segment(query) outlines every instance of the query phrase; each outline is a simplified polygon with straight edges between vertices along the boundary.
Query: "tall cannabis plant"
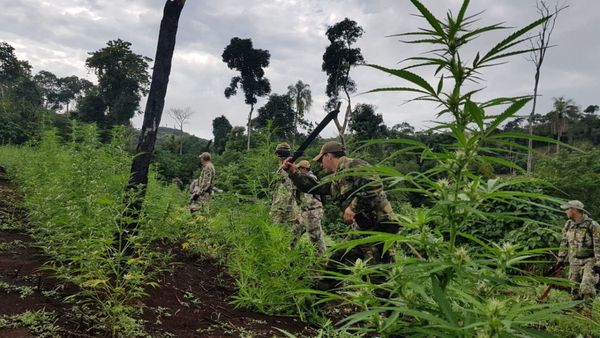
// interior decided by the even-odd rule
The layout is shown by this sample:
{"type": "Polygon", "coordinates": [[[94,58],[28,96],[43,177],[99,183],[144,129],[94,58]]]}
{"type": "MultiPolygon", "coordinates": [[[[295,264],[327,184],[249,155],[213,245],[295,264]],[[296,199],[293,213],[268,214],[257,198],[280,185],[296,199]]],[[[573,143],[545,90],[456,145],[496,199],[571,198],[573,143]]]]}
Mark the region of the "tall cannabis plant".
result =
{"type": "MultiPolygon", "coordinates": [[[[419,141],[398,139],[390,142],[405,145],[400,152],[416,152],[421,160],[434,162],[436,166],[424,172],[401,173],[392,168],[382,167],[360,168],[370,174],[379,174],[395,189],[423,195],[433,206],[420,209],[413,215],[402,216],[403,233],[396,235],[373,233],[371,237],[343,244],[349,247],[370,241],[386,242],[388,248],[397,243],[401,247],[411,244],[406,257],[398,257],[394,265],[368,266],[359,262],[352,268],[353,276],[334,276],[345,281],[345,286],[335,294],[328,294],[328,298],[351,304],[361,310],[342,320],[343,327],[361,333],[374,332],[395,335],[471,337],[476,336],[537,335],[531,328],[535,322],[552,319],[561,310],[574,305],[570,302],[558,304],[535,304],[535,297],[518,299],[510,294],[525,294],[536,286],[539,280],[521,270],[523,263],[533,264],[545,250],[527,250],[509,243],[492,243],[461,231],[469,225],[483,220],[492,223],[501,220],[523,221],[526,217],[517,213],[501,213],[481,207],[484,202],[522,204],[551,210],[555,198],[521,188],[526,184],[537,184],[531,178],[520,176],[485,178],[479,168],[504,166],[521,173],[525,170],[501,156],[514,149],[527,150],[519,139],[553,140],[524,134],[501,132],[498,128],[514,116],[529,101],[530,97],[503,97],[479,102],[477,95],[483,88],[468,89],[467,84],[479,84],[483,69],[505,62],[509,57],[531,52],[530,48],[520,47],[527,39],[526,34],[550,18],[542,18],[514,32],[485,52],[466,57],[462,51],[472,40],[490,32],[507,29],[500,24],[474,28],[478,15],[467,15],[469,1],[465,0],[456,15],[450,11],[444,19],[437,18],[419,0],[410,0],[429,26],[414,32],[398,34],[406,43],[430,45],[433,49],[428,55],[408,58],[410,65],[401,69],[393,69],[377,65],[367,65],[409,84],[396,87],[375,89],[370,92],[405,92],[418,94],[413,100],[434,102],[439,106],[438,117],[445,117],[430,132],[449,134],[453,142],[431,148],[419,141]],[[431,84],[413,70],[432,68],[437,82],[431,84]],[[377,275],[386,276],[386,283],[376,285],[365,282],[361,276],[377,275]]],[[[529,220],[538,223],[544,220],[529,220]]]]}

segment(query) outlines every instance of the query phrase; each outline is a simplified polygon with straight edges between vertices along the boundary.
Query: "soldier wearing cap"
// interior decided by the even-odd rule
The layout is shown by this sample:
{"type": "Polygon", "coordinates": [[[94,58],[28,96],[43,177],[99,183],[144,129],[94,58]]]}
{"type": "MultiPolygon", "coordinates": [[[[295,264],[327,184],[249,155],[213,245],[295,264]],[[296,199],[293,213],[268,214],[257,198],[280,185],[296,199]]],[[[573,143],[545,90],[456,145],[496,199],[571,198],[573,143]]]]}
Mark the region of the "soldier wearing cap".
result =
{"type": "MultiPolygon", "coordinates": [[[[297,189],[297,199],[299,203],[301,211],[301,223],[292,228],[293,238],[292,247],[305,232],[308,232],[310,240],[314,245],[318,253],[323,254],[326,248],[321,224],[321,220],[324,214],[323,206],[320,195],[316,195],[309,193],[304,193],[297,189]]],[[[309,176],[317,182],[317,179],[310,169],[310,163],[306,160],[301,160],[297,165],[299,171],[305,175],[309,176]]]]}
{"type": "MultiPolygon", "coordinates": [[[[392,214],[392,208],[383,189],[383,185],[378,176],[358,175],[340,175],[327,184],[318,184],[314,178],[299,171],[298,166],[286,160],[283,166],[296,186],[302,191],[322,195],[331,195],[333,202],[342,210],[345,223],[352,224],[362,231],[376,231],[390,233],[396,233],[399,227],[392,214]]],[[[368,162],[358,159],[353,159],[346,156],[345,147],[339,142],[331,141],[324,144],[314,160],[319,162],[324,172],[339,174],[345,171],[369,166],[368,162]]],[[[341,250],[332,254],[331,259],[340,262],[353,263],[357,258],[366,259],[370,258],[376,263],[388,263],[392,261],[392,257],[389,252],[384,250],[384,245],[380,243],[375,245],[360,245],[349,251],[341,250]]],[[[328,269],[336,270],[331,265],[328,269]]]]}
{"type": "Polygon", "coordinates": [[[189,189],[190,193],[189,206],[190,212],[194,215],[203,210],[207,205],[210,200],[214,190],[215,168],[211,161],[211,155],[207,151],[199,155],[199,164],[202,168],[200,176],[192,182],[189,189]]]}
{"type": "Polygon", "coordinates": [[[569,280],[579,286],[573,290],[572,295],[574,300],[584,300],[585,306],[590,307],[595,297],[596,293],[595,285],[598,283],[600,270],[600,225],[585,214],[584,204],[577,200],[572,200],[560,206],[565,210],[566,217],[568,218],[562,231],[562,237],[558,259],[558,265],[564,265],[567,261],[569,264],[569,280]]]}
{"type": "Polygon", "coordinates": [[[275,187],[273,192],[272,201],[270,212],[273,223],[285,225],[292,227],[300,223],[300,211],[297,199],[297,190],[296,188],[286,173],[281,169],[281,165],[291,154],[289,143],[281,143],[276,146],[275,153],[279,160],[279,169],[277,170],[275,187]]]}

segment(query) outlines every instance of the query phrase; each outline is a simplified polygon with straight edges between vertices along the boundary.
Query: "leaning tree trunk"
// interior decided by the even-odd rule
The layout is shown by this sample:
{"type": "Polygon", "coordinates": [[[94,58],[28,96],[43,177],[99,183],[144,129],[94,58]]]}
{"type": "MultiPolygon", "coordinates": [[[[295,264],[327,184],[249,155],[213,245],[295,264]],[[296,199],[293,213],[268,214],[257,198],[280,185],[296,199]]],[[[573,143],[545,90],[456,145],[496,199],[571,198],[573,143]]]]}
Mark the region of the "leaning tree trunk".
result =
{"type": "Polygon", "coordinates": [[[248,116],[247,129],[247,151],[251,150],[250,149],[251,139],[251,120],[253,112],[254,106],[252,103],[251,108],[251,109],[248,116]]]}
{"type": "Polygon", "coordinates": [[[530,115],[528,119],[528,132],[530,136],[528,140],[528,149],[527,158],[526,173],[530,175],[533,170],[533,138],[532,140],[533,132],[533,126],[534,120],[537,101],[538,89],[540,74],[541,61],[536,67],[536,71],[534,79],[535,80],[534,87],[533,99],[532,108],[530,115]]]}
{"type": "Polygon", "coordinates": [[[350,94],[347,87],[349,76],[350,67],[348,67],[346,71],[346,83],[342,86],[347,99],[348,103],[344,117],[343,123],[341,125],[337,117],[333,120],[338,130],[340,142],[345,147],[345,132],[347,128],[352,109],[351,106],[351,99],[350,94]]]}
{"type": "Polygon", "coordinates": [[[164,106],[164,101],[167,89],[176,39],[179,18],[186,0],[167,0],[165,4],[159,32],[158,42],[150,89],[145,109],[143,123],[134,159],[131,166],[131,172],[125,195],[125,208],[121,221],[121,225],[124,232],[118,239],[118,250],[127,254],[133,253],[132,246],[128,239],[137,232],[139,217],[146,191],[149,167],[157,136],[157,132],[159,127],[164,106]]]}

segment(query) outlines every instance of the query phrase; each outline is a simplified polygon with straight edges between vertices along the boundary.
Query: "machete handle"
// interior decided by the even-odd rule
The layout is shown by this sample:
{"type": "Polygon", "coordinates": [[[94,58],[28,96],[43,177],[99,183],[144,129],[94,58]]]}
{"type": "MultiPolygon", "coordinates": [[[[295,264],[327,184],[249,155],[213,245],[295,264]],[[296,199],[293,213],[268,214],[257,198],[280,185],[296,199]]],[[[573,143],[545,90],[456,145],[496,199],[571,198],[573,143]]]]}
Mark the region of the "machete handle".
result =
{"type": "Polygon", "coordinates": [[[300,146],[297,151],[294,152],[292,156],[288,161],[292,163],[304,154],[304,152],[308,147],[325,127],[329,122],[336,118],[339,113],[340,105],[341,107],[341,102],[338,102],[336,108],[332,111],[327,114],[323,119],[308,136],[305,140],[300,146]]]}

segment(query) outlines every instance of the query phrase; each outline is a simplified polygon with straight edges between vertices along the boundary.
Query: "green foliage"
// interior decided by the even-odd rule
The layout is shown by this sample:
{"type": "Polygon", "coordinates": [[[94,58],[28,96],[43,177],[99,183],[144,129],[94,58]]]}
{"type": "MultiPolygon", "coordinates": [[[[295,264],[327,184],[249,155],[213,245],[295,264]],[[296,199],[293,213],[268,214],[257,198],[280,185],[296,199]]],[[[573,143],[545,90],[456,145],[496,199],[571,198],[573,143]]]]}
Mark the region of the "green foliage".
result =
{"type": "Polygon", "coordinates": [[[232,78],[230,86],[225,89],[225,96],[228,98],[237,94],[237,89],[239,84],[244,92],[246,105],[255,105],[258,97],[266,96],[271,90],[269,81],[264,76],[264,68],[269,66],[270,53],[266,50],[258,49],[253,48],[251,39],[242,39],[235,37],[231,39],[230,43],[225,49],[222,55],[223,62],[225,62],[229,68],[240,72],[240,76],[236,76],[232,78]]]}
{"type": "Polygon", "coordinates": [[[40,106],[42,100],[40,91],[31,77],[31,65],[26,61],[17,59],[12,46],[5,42],[0,42],[0,144],[13,143],[19,144],[24,142],[39,135],[41,111],[40,106]]]}
{"type": "Polygon", "coordinates": [[[44,338],[59,337],[62,333],[60,329],[56,324],[57,319],[55,313],[44,311],[44,308],[36,311],[31,311],[29,310],[17,315],[10,316],[4,315],[0,316],[0,330],[6,328],[17,328],[24,327],[36,337],[44,338]]]}
{"type": "MultiPolygon", "coordinates": [[[[529,249],[555,247],[560,243],[561,226],[564,222],[564,217],[551,208],[544,206],[545,200],[524,197],[519,200],[498,200],[494,199],[483,201],[479,209],[483,216],[492,215],[493,218],[485,217],[467,224],[461,231],[496,242],[503,242],[518,243],[529,249]]],[[[548,185],[541,181],[532,180],[529,182],[523,180],[522,184],[517,183],[513,187],[514,191],[523,192],[532,192],[543,194],[543,186],[548,185]]],[[[499,178],[500,182],[506,178],[499,178]]]]}
{"type": "Polygon", "coordinates": [[[356,85],[349,75],[350,69],[354,66],[365,62],[360,49],[352,47],[362,35],[365,31],[355,21],[345,18],[345,19],[328,28],[326,34],[330,44],[326,49],[323,57],[322,70],[326,73],[328,77],[326,89],[326,93],[330,100],[328,106],[332,109],[339,95],[339,91],[343,89],[346,95],[356,92],[356,85]]]}
{"type": "Polygon", "coordinates": [[[214,119],[212,123],[213,131],[213,146],[215,154],[219,155],[223,153],[225,150],[226,145],[228,136],[232,129],[232,126],[228,120],[224,115],[222,115],[214,119]]]}
{"type": "Polygon", "coordinates": [[[252,198],[265,198],[270,201],[272,188],[278,163],[278,158],[274,155],[275,144],[271,139],[271,135],[268,130],[264,133],[258,134],[259,138],[257,146],[244,154],[227,150],[222,156],[215,159],[215,165],[219,166],[218,179],[219,187],[227,191],[236,192],[242,195],[248,195],[252,198]]]}
{"type": "Polygon", "coordinates": [[[210,254],[223,258],[229,270],[235,278],[239,291],[232,301],[238,306],[257,310],[269,314],[293,313],[301,306],[305,306],[306,295],[293,293],[293,290],[304,289],[310,281],[307,276],[311,275],[310,270],[316,263],[316,257],[312,245],[302,245],[290,250],[290,230],[277,225],[271,224],[268,205],[262,201],[251,203],[239,199],[233,194],[222,194],[212,203],[210,215],[206,219],[202,218],[189,231],[190,237],[184,245],[193,251],[203,254],[210,254]]]}
{"type": "Polygon", "coordinates": [[[296,84],[288,86],[288,90],[287,95],[291,98],[292,102],[292,108],[294,111],[293,127],[297,132],[299,124],[305,127],[308,127],[308,122],[304,118],[305,113],[309,111],[309,110],[312,105],[312,94],[309,85],[304,83],[299,80],[296,84]]]}
{"type": "Polygon", "coordinates": [[[583,202],[587,211],[591,213],[594,218],[598,219],[600,215],[600,150],[588,146],[583,146],[580,151],[575,151],[567,149],[563,149],[557,156],[549,156],[537,161],[534,169],[536,176],[548,181],[555,188],[552,192],[567,200],[577,199],[583,202]]]}
{"type": "Polygon", "coordinates": [[[208,141],[172,128],[160,127],[157,140],[155,146],[155,151],[152,159],[152,163],[158,174],[159,179],[164,182],[181,182],[177,184],[187,185],[192,180],[196,178],[200,170],[199,168],[198,155],[208,150],[208,141]]]}
{"type": "MultiPolygon", "coordinates": [[[[80,113],[86,116],[102,117],[104,119],[92,121],[112,125],[119,124],[126,125],[138,110],[141,96],[147,94],[150,81],[148,70],[148,63],[151,59],[135,53],[131,51],[131,43],[119,39],[107,41],[107,46],[95,52],[89,53],[90,55],[86,60],[86,66],[98,76],[98,93],[107,111],[105,116],[104,110],[94,111],[81,110],[90,106],[79,107],[80,113]]],[[[94,104],[93,108],[102,108],[94,104]]]]}
{"type": "Polygon", "coordinates": [[[294,125],[295,119],[295,113],[292,108],[292,101],[290,96],[286,95],[271,94],[266,104],[262,107],[258,109],[258,115],[252,122],[253,127],[261,129],[268,128],[272,128],[273,132],[273,136],[279,139],[292,139],[296,136],[297,132],[294,125]]]}
{"type": "Polygon", "coordinates": [[[382,139],[386,137],[387,132],[387,128],[383,121],[381,114],[375,114],[375,108],[373,105],[361,103],[356,105],[350,116],[350,125],[349,123],[350,130],[354,132],[353,140],[360,141],[375,139],[382,139]]]}
{"type": "Polygon", "coordinates": [[[0,42],[0,83],[4,88],[10,84],[16,82],[22,78],[29,78],[31,75],[31,65],[26,61],[17,59],[12,46],[6,42],[0,42]]]}
{"type": "Polygon", "coordinates": [[[1,147],[0,153],[4,163],[20,184],[26,197],[25,205],[29,211],[29,220],[37,226],[32,231],[33,236],[49,259],[44,269],[51,270],[58,278],[77,285],[80,291],[68,299],[80,305],[91,324],[114,335],[133,336],[132,332],[138,332],[141,325],[133,318],[138,309],[133,306],[133,301],[144,295],[144,289],[154,284],[153,275],[165,260],[163,255],[152,250],[150,243],[159,238],[177,238],[181,233],[184,223],[179,215],[189,215],[183,203],[187,199],[173,186],[164,187],[157,183],[155,175],[151,176],[146,199],[140,221],[140,232],[132,241],[137,249],[135,258],[123,259],[124,253],[115,249],[115,233],[122,237],[123,229],[119,228],[118,220],[123,211],[123,193],[131,158],[123,149],[126,128],[115,129],[111,144],[103,145],[99,142],[97,129],[92,125],[82,126],[74,125],[69,144],[61,145],[56,132],[47,132],[38,147],[1,147]],[[125,271],[120,264],[128,266],[125,271]]]}
{"type": "Polygon", "coordinates": [[[257,49],[253,48],[252,39],[242,39],[235,37],[231,39],[230,44],[223,50],[222,59],[229,68],[237,71],[241,74],[233,77],[229,86],[225,89],[224,94],[227,99],[237,94],[238,85],[243,90],[245,97],[245,103],[250,105],[250,111],[248,117],[247,127],[248,131],[247,138],[247,150],[250,149],[251,136],[252,128],[251,123],[254,106],[257,102],[257,97],[262,97],[271,93],[271,88],[269,80],[264,77],[264,68],[269,67],[270,54],[268,50],[257,49]]]}
{"type": "Polygon", "coordinates": [[[355,133],[354,137],[358,140],[378,139],[385,138],[387,129],[383,121],[383,118],[381,114],[375,114],[375,106],[368,104],[357,104],[351,114],[349,126],[351,131],[355,133]]]}
{"type": "Polygon", "coordinates": [[[59,78],[51,72],[42,70],[32,78],[40,90],[44,103],[44,107],[56,110],[66,107],[66,112],[69,113],[69,103],[82,95],[80,94],[88,90],[93,87],[92,83],[84,79],[80,79],[76,76],[70,76],[62,78],[59,78]]]}
{"type": "MultiPolygon", "coordinates": [[[[537,180],[515,176],[496,178],[489,169],[498,166],[507,167],[520,173],[524,170],[500,156],[507,145],[517,145],[514,139],[528,139],[528,134],[498,133],[498,127],[515,115],[528,101],[528,97],[500,98],[479,102],[474,98],[481,89],[464,91],[464,83],[480,79],[482,69],[503,61],[508,57],[531,51],[518,47],[528,32],[549,18],[543,18],[511,34],[484,53],[478,53],[472,57],[472,63],[464,63],[463,49],[474,37],[504,28],[498,24],[472,29],[476,16],[467,15],[468,0],[464,0],[459,12],[449,12],[443,21],[437,18],[418,0],[411,1],[430,27],[418,31],[399,35],[412,43],[433,45],[432,55],[408,58],[414,63],[403,69],[392,69],[376,65],[370,66],[411,85],[371,90],[376,93],[384,91],[418,93],[416,100],[431,101],[442,107],[437,115],[449,115],[449,122],[440,122],[430,131],[445,135],[449,140],[434,147],[413,139],[395,139],[386,142],[405,145],[392,156],[412,152],[418,153],[421,161],[429,161],[430,167],[420,172],[401,173],[393,168],[381,166],[361,168],[345,175],[379,175],[397,191],[417,194],[426,197],[430,206],[401,217],[400,223],[405,227],[402,234],[371,233],[371,236],[340,244],[337,248],[347,248],[366,243],[383,242],[387,248],[399,247],[406,253],[398,255],[396,263],[374,266],[359,261],[349,268],[353,274],[345,276],[331,275],[345,283],[334,293],[324,293],[324,301],[332,300],[359,310],[341,320],[342,328],[360,335],[377,333],[386,336],[433,336],[456,337],[543,336],[534,325],[561,318],[561,311],[573,307],[577,302],[538,304],[536,298],[518,298],[506,292],[508,285],[524,291],[538,285],[544,280],[522,270],[523,266],[537,263],[549,249],[526,249],[519,245],[482,240],[463,231],[473,229],[476,224],[486,222],[492,227],[500,222],[518,221],[525,222],[540,215],[509,209],[524,205],[551,211],[558,199],[521,187],[536,186],[537,180]],[[431,84],[411,69],[434,66],[437,83],[431,84]],[[496,205],[506,206],[505,210],[491,207],[496,205]],[[373,283],[369,279],[384,282],[373,283]]],[[[534,137],[540,141],[553,142],[552,139],[534,137]]]]}

